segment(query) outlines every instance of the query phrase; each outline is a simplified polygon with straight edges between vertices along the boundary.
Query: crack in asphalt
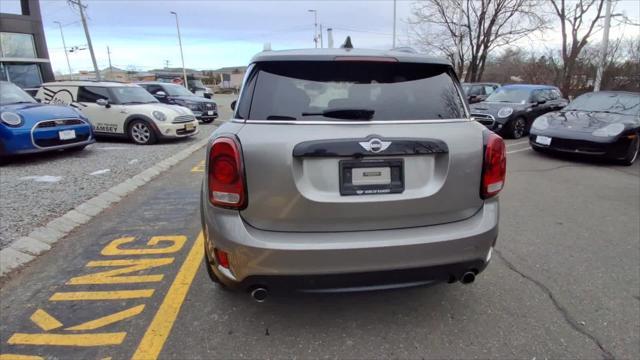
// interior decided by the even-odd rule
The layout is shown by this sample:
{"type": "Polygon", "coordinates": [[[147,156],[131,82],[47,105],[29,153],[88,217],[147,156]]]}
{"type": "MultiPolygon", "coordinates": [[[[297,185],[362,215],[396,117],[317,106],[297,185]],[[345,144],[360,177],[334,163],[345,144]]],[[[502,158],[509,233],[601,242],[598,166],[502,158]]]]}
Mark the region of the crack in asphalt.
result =
{"type": "Polygon", "coordinates": [[[602,352],[603,359],[608,360],[612,360],[616,358],[604,347],[599,339],[585,329],[570,315],[568,310],[561,304],[550,289],[541,282],[533,278],[516,268],[516,266],[508,260],[505,257],[499,250],[495,249],[493,250],[499,258],[506,264],[508,268],[534,284],[546,294],[552,302],[554,306],[562,315],[565,321],[576,331],[590,339],[602,352]]]}

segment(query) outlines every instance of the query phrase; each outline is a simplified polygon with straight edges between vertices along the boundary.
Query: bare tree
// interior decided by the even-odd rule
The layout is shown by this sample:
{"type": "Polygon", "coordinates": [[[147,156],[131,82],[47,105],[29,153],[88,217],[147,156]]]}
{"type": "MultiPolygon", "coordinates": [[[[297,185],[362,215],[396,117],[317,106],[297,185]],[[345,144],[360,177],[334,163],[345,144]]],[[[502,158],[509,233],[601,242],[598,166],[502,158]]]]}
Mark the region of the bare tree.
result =
{"type": "Polygon", "coordinates": [[[601,17],[603,7],[606,0],[574,0],[569,2],[566,0],[549,0],[553,7],[554,13],[560,21],[562,40],[562,60],[563,60],[561,88],[564,94],[569,94],[572,89],[572,81],[574,77],[576,62],[581,52],[587,44],[589,39],[599,28],[597,25],[601,17]],[[589,15],[594,17],[589,19],[589,15]]]}
{"type": "Polygon", "coordinates": [[[470,82],[481,80],[488,56],[492,50],[521,39],[544,26],[545,20],[540,14],[539,7],[542,0],[424,0],[413,3],[412,16],[409,20],[418,43],[426,49],[439,51],[457,65],[457,71],[465,74],[464,80],[470,82]]]}

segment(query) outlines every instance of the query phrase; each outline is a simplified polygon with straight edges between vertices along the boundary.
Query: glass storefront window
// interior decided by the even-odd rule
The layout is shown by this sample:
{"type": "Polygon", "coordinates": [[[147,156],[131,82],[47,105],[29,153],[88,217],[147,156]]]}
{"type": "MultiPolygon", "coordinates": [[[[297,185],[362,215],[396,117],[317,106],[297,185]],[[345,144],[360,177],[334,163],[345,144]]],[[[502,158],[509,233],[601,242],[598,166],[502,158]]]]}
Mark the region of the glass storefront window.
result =
{"type": "Polygon", "coordinates": [[[40,71],[38,64],[8,64],[6,63],[2,65],[6,70],[8,76],[8,80],[21,87],[22,88],[35,88],[39,87],[42,83],[42,79],[40,71]]]}
{"type": "Polygon", "coordinates": [[[23,15],[22,9],[21,2],[20,0],[0,0],[2,3],[0,7],[0,12],[3,13],[12,14],[23,15]]]}
{"type": "Polygon", "coordinates": [[[2,32],[0,35],[0,56],[3,57],[26,58],[37,58],[33,36],[34,35],[28,34],[2,32]]]}

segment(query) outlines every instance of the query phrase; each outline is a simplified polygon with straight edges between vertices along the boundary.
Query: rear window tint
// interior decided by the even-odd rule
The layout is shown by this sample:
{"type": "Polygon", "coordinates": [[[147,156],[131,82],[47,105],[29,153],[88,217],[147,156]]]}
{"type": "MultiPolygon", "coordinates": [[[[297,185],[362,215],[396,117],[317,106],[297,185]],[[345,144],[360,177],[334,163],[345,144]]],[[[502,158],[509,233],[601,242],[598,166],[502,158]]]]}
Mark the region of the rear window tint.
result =
{"type": "Polygon", "coordinates": [[[282,62],[256,63],[253,96],[242,101],[250,101],[250,108],[247,119],[256,120],[305,120],[342,121],[346,119],[322,115],[318,113],[339,109],[355,110],[364,109],[373,111],[372,121],[396,120],[451,119],[464,117],[464,105],[447,66],[430,64],[375,62],[350,62],[344,61],[326,62],[282,62]]]}

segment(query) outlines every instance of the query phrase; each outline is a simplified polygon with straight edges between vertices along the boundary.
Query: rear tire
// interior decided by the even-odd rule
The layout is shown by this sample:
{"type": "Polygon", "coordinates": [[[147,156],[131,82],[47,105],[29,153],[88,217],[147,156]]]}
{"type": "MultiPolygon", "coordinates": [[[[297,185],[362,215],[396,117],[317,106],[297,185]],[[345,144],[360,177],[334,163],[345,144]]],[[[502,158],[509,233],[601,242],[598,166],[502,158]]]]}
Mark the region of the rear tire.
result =
{"type": "Polygon", "coordinates": [[[640,135],[637,135],[635,139],[631,143],[624,158],[620,160],[620,164],[626,166],[631,166],[638,159],[640,152],[640,135]]]}
{"type": "Polygon", "coordinates": [[[145,121],[141,120],[135,120],[131,122],[128,128],[128,135],[131,140],[135,143],[141,145],[149,145],[153,144],[157,141],[157,137],[155,133],[153,128],[145,121]]]}
{"type": "Polygon", "coordinates": [[[521,117],[512,120],[507,123],[505,127],[505,134],[509,137],[515,139],[519,139],[523,137],[526,133],[527,123],[525,119],[521,117]]]}

